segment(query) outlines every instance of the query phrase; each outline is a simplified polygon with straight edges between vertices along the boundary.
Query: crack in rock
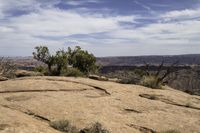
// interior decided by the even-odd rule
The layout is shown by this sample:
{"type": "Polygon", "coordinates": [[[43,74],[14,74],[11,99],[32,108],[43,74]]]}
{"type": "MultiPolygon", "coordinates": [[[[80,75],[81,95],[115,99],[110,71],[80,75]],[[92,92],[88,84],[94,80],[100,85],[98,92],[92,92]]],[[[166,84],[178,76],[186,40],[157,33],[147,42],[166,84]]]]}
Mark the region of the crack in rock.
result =
{"type": "Polygon", "coordinates": [[[13,107],[11,107],[7,105],[3,105],[1,104],[2,107],[17,111],[27,115],[32,116],[32,118],[34,118],[38,120],[40,120],[45,122],[49,122],[51,121],[47,118],[45,118],[45,117],[32,112],[33,111],[28,110],[24,111],[17,109],[13,107]]]}
{"type": "Polygon", "coordinates": [[[167,104],[173,105],[181,107],[190,108],[191,109],[200,110],[200,108],[199,107],[195,107],[190,105],[184,104],[186,105],[182,104],[176,103],[172,101],[168,100],[170,99],[161,98],[159,97],[163,95],[146,94],[139,94],[140,97],[145,98],[152,100],[157,100],[163,102],[167,104]]]}
{"type": "Polygon", "coordinates": [[[33,111],[32,113],[29,109],[27,112],[23,112],[26,114],[32,116],[37,119],[48,122],[50,122],[50,120],[45,117],[42,116],[34,113],[33,111]]]}
{"type": "Polygon", "coordinates": [[[141,113],[143,112],[133,109],[127,108],[123,109],[128,112],[130,112],[141,113]]]}
{"type": "Polygon", "coordinates": [[[44,89],[46,90],[12,90],[8,91],[10,90],[4,91],[0,91],[0,95],[2,93],[16,93],[31,92],[71,92],[82,91],[91,90],[89,89],[70,89],[66,90],[62,89],[58,90],[48,89],[44,89]]]}
{"type": "MultiPolygon", "coordinates": [[[[54,81],[69,82],[79,84],[88,86],[93,88],[97,90],[103,91],[106,95],[110,95],[112,94],[105,89],[94,85],[93,85],[85,83],[83,83],[76,81],[64,80],[60,79],[56,79],[44,78],[43,79],[37,78],[39,79],[35,78],[31,78],[31,80],[43,80],[54,81]]],[[[26,78],[19,78],[21,79],[16,79],[19,80],[26,80],[26,78]]]]}
{"type": "Polygon", "coordinates": [[[155,130],[145,127],[132,124],[126,124],[127,126],[132,127],[138,130],[143,133],[157,133],[155,130]]]}
{"type": "MultiPolygon", "coordinates": [[[[76,81],[65,80],[57,79],[51,79],[47,78],[42,80],[56,81],[68,82],[80,84],[84,85],[95,88],[95,89],[103,91],[105,94],[110,95],[111,95],[106,89],[96,86],[84,83],[83,83],[76,81]]],[[[39,80],[41,80],[40,78],[39,80]]]]}

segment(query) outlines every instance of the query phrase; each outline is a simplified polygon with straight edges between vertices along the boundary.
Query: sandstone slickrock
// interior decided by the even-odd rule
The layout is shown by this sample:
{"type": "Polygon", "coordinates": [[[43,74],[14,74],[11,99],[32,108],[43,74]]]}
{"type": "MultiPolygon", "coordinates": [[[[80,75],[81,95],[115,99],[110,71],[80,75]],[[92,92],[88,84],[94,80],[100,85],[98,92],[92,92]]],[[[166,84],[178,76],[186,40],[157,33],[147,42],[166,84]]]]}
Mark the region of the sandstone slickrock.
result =
{"type": "Polygon", "coordinates": [[[113,133],[138,133],[159,132],[169,130],[177,130],[183,133],[199,133],[200,129],[200,96],[189,95],[183,92],[166,87],[162,90],[157,90],[135,85],[127,85],[105,81],[99,81],[83,78],[49,77],[27,77],[25,78],[21,78],[0,82],[0,132],[3,133],[57,133],[58,131],[49,126],[49,122],[62,119],[66,119],[72,122],[73,125],[80,129],[90,126],[93,123],[97,122],[101,123],[103,127],[113,133]]]}

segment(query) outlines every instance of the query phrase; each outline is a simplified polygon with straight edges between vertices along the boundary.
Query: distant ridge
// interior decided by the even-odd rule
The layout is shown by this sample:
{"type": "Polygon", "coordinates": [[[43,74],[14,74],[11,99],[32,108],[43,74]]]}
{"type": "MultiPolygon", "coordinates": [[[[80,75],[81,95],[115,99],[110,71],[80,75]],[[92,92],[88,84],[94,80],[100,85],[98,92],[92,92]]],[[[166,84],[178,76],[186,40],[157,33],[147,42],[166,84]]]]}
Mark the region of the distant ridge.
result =
{"type": "Polygon", "coordinates": [[[107,57],[98,57],[97,59],[97,63],[103,66],[129,66],[142,65],[145,63],[143,62],[149,63],[153,65],[155,65],[160,64],[164,59],[165,65],[169,65],[177,61],[179,61],[179,65],[200,65],[200,54],[189,54],[187,55],[158,55],[140,56],[125,56],[107,57]]]}
{"type": "MultiPolygon", "coordinates": [[[[149,63],[153,65],[157,65],[160,64],[164,59],[165,65],[169,65],[177,61],[179,61],[179,65],[200,65],[200,54],[189,54],[187,55],[158,55],[140,56],[122,56],[104,57],[97,57],[97,64],[99,64],[102,66],[137,66],[144,65],[144,62],[149,63]]],[[[25,67],[32,67],[36,66],[41,65],[41,62],[39,62],[33,59],[33,57],[29,56],[21,57],[23,56],[17,56],[15,57],[10,57],[8,58],[12,60],[18,65],[16,66],[25,67]]]]}

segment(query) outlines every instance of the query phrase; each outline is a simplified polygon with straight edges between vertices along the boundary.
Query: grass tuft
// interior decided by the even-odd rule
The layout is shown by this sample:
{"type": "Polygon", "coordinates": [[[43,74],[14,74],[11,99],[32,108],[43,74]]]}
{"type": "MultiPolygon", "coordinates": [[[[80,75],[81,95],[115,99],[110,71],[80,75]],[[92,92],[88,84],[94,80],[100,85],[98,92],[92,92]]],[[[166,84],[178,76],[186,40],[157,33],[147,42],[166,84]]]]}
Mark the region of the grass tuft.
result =
{"type": "Polygon", "coordinates": [[[96,123],[91,126],[92,127],[82,129],[80,132],[81,133],[109,133],[109,131],[105,129],[103,129],[102,125],[100,123],[96,122],[96,123]]]}
{"type": "Polygon", "coordinates": [[[162,87],[161,83],[159,82],[158,81],[158,77],[150,75],[148,76],[144,76],[140,83],[142,85],[146,87],[152,88],[155,89],[161,89],[162,87]]]}
{"type": "Polygon", "coordinates": [[[57,130],[67,133],[79,133],[78,129],[74,126],[72,126],[68,120],[60,120],[58,121],[54,121],[50,123],[50,126],[57,130]]]}

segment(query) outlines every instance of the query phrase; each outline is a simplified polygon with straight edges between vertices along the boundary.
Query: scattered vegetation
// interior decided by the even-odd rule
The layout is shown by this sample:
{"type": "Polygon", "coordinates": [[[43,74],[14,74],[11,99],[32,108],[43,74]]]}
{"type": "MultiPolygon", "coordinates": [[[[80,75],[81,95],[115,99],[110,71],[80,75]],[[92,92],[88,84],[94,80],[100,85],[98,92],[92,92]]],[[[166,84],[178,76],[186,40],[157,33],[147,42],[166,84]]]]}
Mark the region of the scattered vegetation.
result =
{"type": "MultiPolygon", "coordinates": [[[[165,64],[162,68],[161,68],[159,77],[160,77],[170,68],[169,73],[163,80],[160,86],[167,85],[175,89],[183,91],[192,95],[200,95],[200,88],[199,90],[200,82],[200,66],[196,65],[194,66],[176,65],[171,66],[167,60],[165,64]]],[[[122,67],[116,66],[105,66],[100,69],[100,74],[107,77],[111,78],[115,78],[119,79],[119,82],[125,84],[134,84],[141,85],[142,80],[144,80],[144,76],[146,75],[145,70],[146,70],[146,66],[126,66],[122,67]]],[[[148,72],[149,70],[150,75],[155,75],[159,69],[159,65],[150,65],[149,68],[148,72]]]]}
{"type": "Polygon", "coordinates": [[[43,66],[37,66],[39,67],[35,67],[34,70],[36,72],[38,72],[44,75],[48,75],[48,70],[43,66]]]}
{"type": "Polygon", "coordinates": [[[14,78],[15,76],[16,67],[15,64],[8,59],[4,58],[0,58],[0,76],[10,78],[14,78]]]}
{"type": "Polygon", "coordinates": [[[87,128],[82,129],[80,130],[74,126],[72,126],[70,122],[67,120],[60,120],[58,121],[54,121],[50,123],[50,126],[57,130],[67,133],[109,133],[109,131],[105,129],[103,129],[102,125],[99,123],[98,122],[94,124],[87,128]]]}
{"type": "Polygon", "coordinates": [[[87,75],[92,72],[96,72],[98,70],[98,66],[96,64],[96,59],[93,54],[91,54],[87,51],[81,49],[81,47],[77,46],[73,49],[69,47],[68,48],[67,50],[61,49],[63,50],[58,50],[55,55],[51,54],[50,53],[48,47],[44,46],[39,46],[35,48],[36,50],[33,54],[34,59],[35,59],[42,62],[47,65],[47,71],[43,68],[36,68],[36,71],[39,71],[45,74],[52,76],[57,76],[61,75],[68,76],[78,76],[87,75]],[[74,68],[69,68],[70,66],[74,68]]]}
{"type": "Polygon", "coordinates": [[[153,75],[147,75],[143,76],[143,77],[140,83],[140,84],[146,87],[160,89],[162,88],[161,84],[162,83],[157,80],[159,80],[158,77],[157,77],[153,75]]]}
{"type": "Polygon", "coordinates": [[[115,78],[120,80],[117,82],[124,84],[139,84],[139,82],[141,78],[141,77],[136,74],[134,70],[127,71],[129,70],[123,71],[122,70],[120,71],[110,72],[105,75],[103,75],[109,78],[115,78]]]}
{"type": "Polygon", "coordinates": [[[62,70],[61,75],[61,76],[74,77],[84,77],[84,73],[82,73],[79,69],[75,68],[69,68],[62,70]]]}
{"type": "Polygon", "coordinates": [[[39,72],[30,71],[22,70],[16,70],[15,73],[15,77],[20,78],[18,77],[22,77],[35,76],[43,76],[43,74],[39,72]]]}
{"type": "Polygon", "coordinates": [[[167,76],[171,74],[172,72],[177,71],[173,69],[176,64],[178,64],[178,61],[174,63],[165,70],[162,69],[164,65],[164,59],[161,64],[158,67],[157,71],[152,73],[149,70],[150,65],[146,63],[145,62],[146,67],[143,77],[140,83],[141,85],[155,89],[161,89],[163,84],[165,84],[166,80],[165,80],[167,76]]]}
{"type": "Polygon", "coordinates": [[[171,73],[173,74],[169,75],[168,80],[168,84],[173,88],[177,88],[175,89],[181,90],[187,93],[194,95],[200,95],[200,88],[199,90],[200,82],[200,67],[196,67],[198,68],[185,69],[177,71],[176,73],[171,73]]]}
{"type": "Polygon", "coordinates": [[[133,69],[126,70],[122,70],[111,72],[110,72],[104,76],[107,76],[111,78],[117,78],[122,79],[118,82],[122,83],[127,84],[136,84],[148,87],[155,89],[160,89],[163,87],[161,86],[165,84],[170,80],[174,80],[174,78],[168,78],[169,76],[170,75],[176,71],[178,70],[173,68],[176,68],[174,67],[178,62],[173,63],[171,66],[168,66],[164,68],[164,62],[163,60],[161,64],[157,66],[153,66],[153,70],[152,71],[152,66],[146,63],[145,62],[145,66],[138,67],[133,69]]]}

